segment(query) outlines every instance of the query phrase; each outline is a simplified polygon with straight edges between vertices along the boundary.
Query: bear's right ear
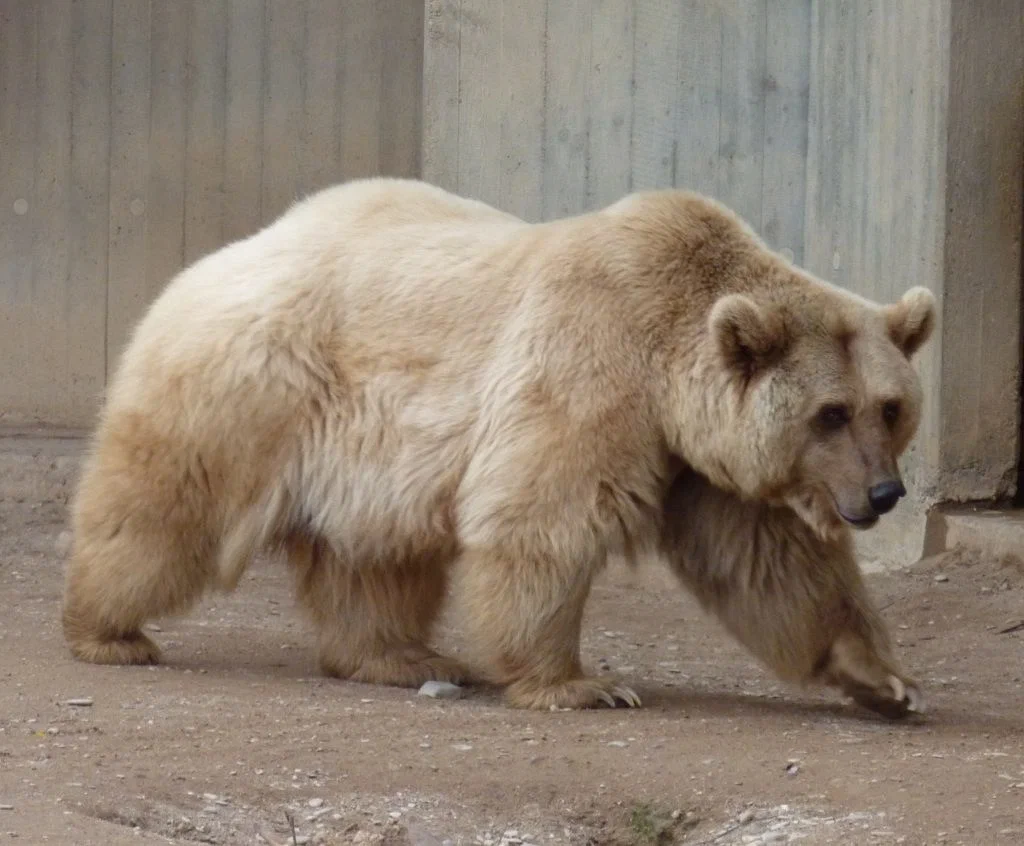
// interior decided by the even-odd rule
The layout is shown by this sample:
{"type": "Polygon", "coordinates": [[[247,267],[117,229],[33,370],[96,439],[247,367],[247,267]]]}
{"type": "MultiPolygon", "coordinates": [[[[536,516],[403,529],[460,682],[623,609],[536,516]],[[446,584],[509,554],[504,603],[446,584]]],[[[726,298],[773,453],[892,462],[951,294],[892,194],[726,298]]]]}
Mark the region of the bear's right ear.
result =
{"type": "Polygon", "coordinates": [[[781,313],[775,307],[759,305],[745,295],[731,294],[721,297],[712,307],[709,317],[709,326],[712,339],[724,360],[730,368],[748,378],[752,377],[757,371],[777,360],[784,352],[789,340],[781,313]]]}
{"type": "Polygon", "coordinates": [[[928,341],[932,334],[936,323],[936,299],[929,289],[917,286],[908,290],[898,302],[883,309],[890,338],[903,352],[909,360],[928,341]]]}

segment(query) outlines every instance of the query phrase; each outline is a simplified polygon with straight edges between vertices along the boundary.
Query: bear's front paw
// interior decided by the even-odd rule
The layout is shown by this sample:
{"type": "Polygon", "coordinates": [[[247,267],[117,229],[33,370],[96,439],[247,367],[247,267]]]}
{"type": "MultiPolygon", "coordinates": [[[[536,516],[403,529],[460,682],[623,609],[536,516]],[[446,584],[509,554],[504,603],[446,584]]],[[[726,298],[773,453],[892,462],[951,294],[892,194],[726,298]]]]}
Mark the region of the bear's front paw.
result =
{"type": "Polygon", "coordinates": [[[524,679],[511,684],[506,691],[506,700],[512,707],[545,710],[566,709],[581,709],[605,706],[615,708],[620,702],[627,707],[634,708],[642,706],[640,697],[629,687],[614,679],[593,677],[576,679],[550,684],[541,684],[534,680],[524,679]]]}
{"type": "Polygon", "coordinates": [[[924,696],[915,682],[890,674],[881,685],[871,686],[858,681],[850,681],[843,686],[843,691],[860,705],[890,719],[901,719],[913,713],[923,714],[925,710],[924,696]]]}

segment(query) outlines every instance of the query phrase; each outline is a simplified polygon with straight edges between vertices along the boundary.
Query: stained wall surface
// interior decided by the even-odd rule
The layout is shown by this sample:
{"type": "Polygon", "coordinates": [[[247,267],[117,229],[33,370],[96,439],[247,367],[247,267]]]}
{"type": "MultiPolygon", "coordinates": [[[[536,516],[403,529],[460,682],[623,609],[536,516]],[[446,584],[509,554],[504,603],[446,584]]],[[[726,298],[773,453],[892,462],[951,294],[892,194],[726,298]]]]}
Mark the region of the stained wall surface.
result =
{"type": "Polygon", "coordinates": [[[87,426],[92,422],[105,382],[132,325],[171,276],[189,262],[231,240],[250,234],[303,194],[343,178],[376,174],[419,175],[423,3],[411,0],[0,0],[0,423],[87,426]]]}

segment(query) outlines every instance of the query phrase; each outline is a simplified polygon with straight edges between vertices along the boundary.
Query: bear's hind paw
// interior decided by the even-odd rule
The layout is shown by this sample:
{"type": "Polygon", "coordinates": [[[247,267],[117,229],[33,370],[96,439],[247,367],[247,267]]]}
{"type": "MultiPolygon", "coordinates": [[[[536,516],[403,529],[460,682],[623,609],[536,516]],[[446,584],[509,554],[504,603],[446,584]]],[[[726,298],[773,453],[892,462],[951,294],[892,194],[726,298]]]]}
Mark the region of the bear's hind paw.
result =
{"type": "Polygon", "coordinates": [[[530,680],[521,680],[510,685],[506,691],[506,699],[512,707],[543,710],[570,709],[581,709],[605,706],[615,708],[620,702],[628,708],[641,707],[641,700],[635,691],[613,679],[595,678],[583,678],[542,686],[530,680]]]}
{"type": "Polygon", "coordinates": [[[74,640],[69,643],[72,654],[80,660],[91,663],[113,665],[139,665],[158,664],[160,660],[160,650],[151,639],[141,632],[131,632],[118,639],[104,639],[91,637],[74,640]]]}
{"type": "Polygon", "coordinates": [[[424,650],[424,654],[413,657],[399,652],[392,652],[362,660],[354,670],[329,658],[321,657],[321,668],[326,675],[347,679],[354,682],[411,688],[420,686],[426,681],[435,681],[462,684],[474,681],[471,672],[463,665],[454,659],[424,650]]]}

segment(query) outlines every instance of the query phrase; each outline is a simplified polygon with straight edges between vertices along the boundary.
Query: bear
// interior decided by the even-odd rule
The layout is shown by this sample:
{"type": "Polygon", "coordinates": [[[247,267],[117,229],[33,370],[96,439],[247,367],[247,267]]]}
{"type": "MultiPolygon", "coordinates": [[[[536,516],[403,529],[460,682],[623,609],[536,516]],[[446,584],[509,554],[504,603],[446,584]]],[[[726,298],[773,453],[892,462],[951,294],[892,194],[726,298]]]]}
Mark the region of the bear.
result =
{"type": "Polygon", "coordinates": [[[848,531],[824,538],[810,528],[791,508],[742,498],[713,486],[704,476],[688,468],[675,478],[666,496],[659,557],[706,612],[716,616],[733,637],[785,682],[819,683],[834,687],[866,708],[893,719],[925,711],[924,698],[917,682],[905,675],[894,657],[888,632],[866,589],[848,531]]]}
{"type": "Polygon", "coordinates": [[[319,667],[327,675],[370,683],[416,686],[427,680],[481,680],[500,686],[510,706],[542,709],[641,704],[636,692],[617,678],[588,675],[579,658],[582,617],[593,579],[612,556],[635,560],[660,544],[667,492],[683,466],[744,501],[787,508],[821,542],[841,542],[849,526],[868,528],[904,494],[897,463],[919,424],[923,391],[911,361],[936,322],[934,297],[917,286],[889,305],[876,304],[814,277],[774,252],[730,208],[680,188],[633,193],[597,211],[535,224],[419,180],[371,178],[334,185],[299,201],[264,229],[200,259],[171,280],[135,327],[113,375],[72,502],[72,544],[62,604],[63,630],[72,655],[87,662],[129,664],[157,662],[161,653],[141,627],[152,617],[183,613],[208,589],[233,590],[256,552],[277,551],[294,569],[298,597],[316,623],[319,667]],[[431,647],[432,628],[457,574],[462,614],[482,667],[477,674],[431,647]]]}

